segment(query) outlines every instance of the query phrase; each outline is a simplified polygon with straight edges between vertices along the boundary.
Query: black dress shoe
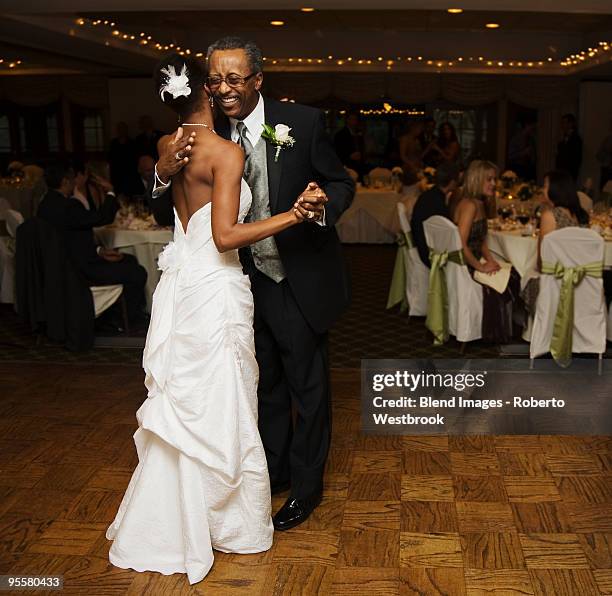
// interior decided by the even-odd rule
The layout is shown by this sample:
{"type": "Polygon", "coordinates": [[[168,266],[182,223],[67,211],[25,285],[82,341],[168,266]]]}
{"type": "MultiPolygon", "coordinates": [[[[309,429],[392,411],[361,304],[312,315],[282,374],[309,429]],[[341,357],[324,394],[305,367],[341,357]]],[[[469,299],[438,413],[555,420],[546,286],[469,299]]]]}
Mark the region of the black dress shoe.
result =
{"type": "Polygon", "coordinates": [[[290,496],[283,506],[273,517],[273,524],[276,531],[283,531],[296,527],[307,519],[315,508],[320,504],[322,497],[322,492],[318,492],[305,499],[297,499],[290,496]]]}
{"type": "Polygon", "coordinates": [[[284,492],[290,489],[290,481],[287,481],[276,484],[272,484],[271,487],[271,494],[274,495],[284,492]]]}

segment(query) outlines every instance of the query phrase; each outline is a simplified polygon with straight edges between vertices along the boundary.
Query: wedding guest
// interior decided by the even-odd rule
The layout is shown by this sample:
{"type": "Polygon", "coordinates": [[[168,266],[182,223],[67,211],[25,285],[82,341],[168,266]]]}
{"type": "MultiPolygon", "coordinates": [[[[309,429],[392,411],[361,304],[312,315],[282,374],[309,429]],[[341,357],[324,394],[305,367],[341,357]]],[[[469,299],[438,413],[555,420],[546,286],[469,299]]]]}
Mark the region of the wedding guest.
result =
{"type": "Polygon", "coordinates": [[[424,128],[422,133],[420,134],[419,139],[423,153],[422,154],[422,159],[424,167],[437,167],[440,161],[439,153],[432,148],[437,142],[437,136],[435,132],[436,123],[433,117],[429,116],[424,119],[424,128]]]}
{"type": "Polygon", "coordinates": [[[131,323],[137,323],[143,317],[144,289],[147,277],[146,271],[133,256],[96,245],[93,228],[113,223],[119,206],[112,186],[109,181],[94,174],[90,176],[91,183],[105,193],[105,199],[97,210],[87,210],[81,200],[72,198],[75,186],[75,173],[71,167],[59,163],[48,167],[45,172],[45,180],[49,190],[39,205],[37,215],[56,227],[62,236],[68,256],[90,285],[104,285],[123,284],[129,319],[131,323]]]}
{"type": "MultiPolygon", "coordinates": [[[[487,243],[487,230],[486,201],[494,199],[498,170],[496,165],[487,161],[476,160],[471,162],[465,173],[463,189],[463,197],[456,207],[454,218],[461,238],[464,258],[469,270],[492,274],[500,270],[500,266],[491,253],[487,243]]],[[[482,285],[483,303],[482,339],[499,344],[506,343],[513,337],[513,311],[522,308],[520,300],[520,277],[513,268],[505,291],[501,294],[487,285],[482,285]]]]}
{"type": "Polygon", "coordinates": [[[583,149],[582,144],[582,140],[577,131],[576,119],[573,114],[565,114],[561,120],[561,127],[563,136],[558,145],[555,166],[557,170],[563,170],[569,173],[575,182],[577,181],[580,168],[582,161],[582,155],[583,149]]]}
{"type": "Polygon", "coordinates": [[[139,126],[141,133],[135,138],[136,156],[148,155],[153,156],[156,161],[159,157],[157,147],[157,143],[164,133],[155,128],[152,117],[148,115],[143,115],[139,121],[139,126]]]}
{"type": "Polygon", "coordinates": [[[90,161],[86,163],[76,159],[73,168],[75,175],[75,186],[72,197],[80,201],[87,211],[96,210],[101,206],[105,199],[106,193],[99,185],[94,182],[96,175],[103,179],[107,180],[109,168],[107,162],[90,161]]]}
{"type": "MultiPolygon", "coordinates": [[[[589,227],[589,214],[581,207],[574,182],[570,174],[564,171],[555,170],[546,174],[544,180],[543,194],[545,200],[540,219],[540,228],[538,240],[538,270],[542,269],[540,251],[542,239],[548,234],[556,230],[568,227],[589,227]]],[[[532,277],[527,283],[521,294],[523,300],[530,315],[535,316],[535,307],[539,289],[539,277],[532,277]]]]}
{"type": "Polygon", "coordinates": [[[423,222],[434,215],[440,215],[449,219],[448,200],[457,186],[460,173],[459,168],[454,164],[443,164],[436,170],[434,186],[420,195],[413,208],[411,220],[411,226],[412,236],[422,262],[428,267],[430,266],[429,251],[425,238],[423,227],[423,222]]]}
{"type": "Polygon", "coordinates": [[[338,131],[334,138],[334,145],[337,153],[343,165],[357,172],[360,178],[364,173],[364,139],[359,112],[353,111],[346,114],[345,126],[338,131]]]}
{"type": "Polygon", "coordinates": [[[417,181],[417,173],[423,167],[421,156],[422,152],[419,138],[423,130],[423,122],[417,121],[409,121],[406,132],[399,139],[399,150],[405,177],[405,183],[409,185],[417,181]]]}
{"type": "Polygon", "coordinates": [[[136,147],[134,142],[129,135],[128,125],[124,122],[118,122],[116,128],[116,132],[117,136],[111,140],[108,155],[110,166],[110,178],[114,188],[118,194],[129,193],[134,182],[136,169],[136,147]]]}
{"type": "Polygon", "coordinates": [[[437,151],[439,155],[439,163],[445,162],[454,163],[459,163],[461,160],[461,149],[454,126],[449,122],[443,122],[439,128],[437,142],[432,146],[433,150],[437,151]]]}
{"type": "Polygon", "coordinates": [[[610,125],[609,133],[602,142],[596,156],[597,159],[600,164],[600,190],[603,189],[607,182],[612,179],[612,122],[611,120],[610,125]]]}
{"type": "Polygon", "coordinates": [[[536,176],[536,139],[535,135],[536,127],[536,121],[532,119],[524,122],[518,131],[514,134],[509,143],[508,150],[508,168],[516,173],[518,177],[524,180],[535,180],[536,176]]]}

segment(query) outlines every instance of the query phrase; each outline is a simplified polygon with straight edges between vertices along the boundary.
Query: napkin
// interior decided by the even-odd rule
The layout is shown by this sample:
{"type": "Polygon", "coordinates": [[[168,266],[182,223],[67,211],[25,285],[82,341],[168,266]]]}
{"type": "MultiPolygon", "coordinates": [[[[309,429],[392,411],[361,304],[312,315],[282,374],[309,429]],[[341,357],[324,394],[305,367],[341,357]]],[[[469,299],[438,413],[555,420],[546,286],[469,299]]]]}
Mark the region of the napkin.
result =
{"type": "MultiPolygon", "coordinates": [[[[502,294],[505,290],[509,282],[512,264],[507,262],[498,260],[501,269],[492,274],[485,273],[478,271],[474,271],[474,280],[483,285],[489,286],[499,293],[502,294]]],[[[480,262],[485,263],[485,259],[481,259],[480,262]]]]}

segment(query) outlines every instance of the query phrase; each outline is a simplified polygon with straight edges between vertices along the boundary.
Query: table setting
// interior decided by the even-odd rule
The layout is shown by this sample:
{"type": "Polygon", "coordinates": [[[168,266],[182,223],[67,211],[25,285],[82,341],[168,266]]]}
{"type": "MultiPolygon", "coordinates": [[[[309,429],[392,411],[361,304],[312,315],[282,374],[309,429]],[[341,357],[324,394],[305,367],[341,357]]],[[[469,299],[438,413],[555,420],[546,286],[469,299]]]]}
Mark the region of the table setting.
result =
{"type": "Polygon", "coordinates": [[[123,203],[113,223],[107,226],[96,228],[95,234],[99,242],[107,248],[112,248],[135,256],[138,261],[147,271],[147,283],[145,288],[147,311],[150,312],[152,301],[152,296],[161,274],[157,266],[157,258],[163,247],[172,240],[174,230],[170,227],[162,227],[157,224],[142,202],[127,204],[123,203]]]}

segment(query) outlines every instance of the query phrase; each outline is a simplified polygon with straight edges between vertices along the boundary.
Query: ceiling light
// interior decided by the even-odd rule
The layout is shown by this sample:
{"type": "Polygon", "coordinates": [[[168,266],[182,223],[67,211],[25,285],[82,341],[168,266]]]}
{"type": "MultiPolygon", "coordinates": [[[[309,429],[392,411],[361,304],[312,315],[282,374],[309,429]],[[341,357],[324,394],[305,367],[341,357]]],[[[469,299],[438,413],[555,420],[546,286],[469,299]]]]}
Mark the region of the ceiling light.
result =
{"type": "Polygon", "coordinates": [[[497,23],[487,23],[486,26],[486,28],[493,29],[499,28],[501,26],[497,23]]]}
{"type": "Polygon", "coordinates": [[[307,13],[314,12],[315,10],[315,9],[311,7],[303,7],[299,9],[301,10],[299,11],[307,13]]]}
{"type": "Polygon", "coordinates": [[[462,8],[448,8],[447,11],[448,13],[453,14],[460,14],[464,11],[463,10],[462,8]]]}
{"type": "Polygon", "coordinates": [[[280,20],[274,20],[270,21],[270,24],[274,26],[282,26],[285,24],[284,21],[280,20]]]}

